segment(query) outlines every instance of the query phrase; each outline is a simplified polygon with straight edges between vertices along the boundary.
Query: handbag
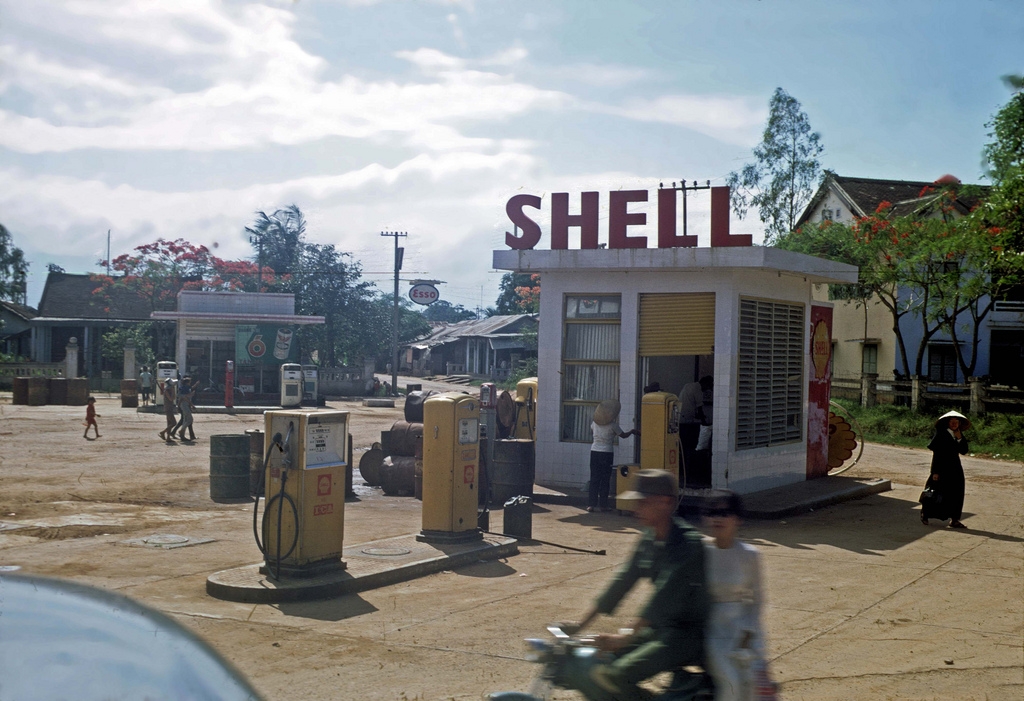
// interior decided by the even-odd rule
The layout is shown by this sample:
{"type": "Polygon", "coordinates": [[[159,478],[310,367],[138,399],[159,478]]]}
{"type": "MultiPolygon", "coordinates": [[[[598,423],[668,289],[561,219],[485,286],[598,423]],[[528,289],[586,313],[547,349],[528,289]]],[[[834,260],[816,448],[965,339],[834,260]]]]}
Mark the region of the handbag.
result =
{"type": "Polygon", "coordinates": [[[942,496],[932,488],[928,487],[922,491],[919,497],[919,503],[926,507],[935,507],[942,503],[942,496]]]}

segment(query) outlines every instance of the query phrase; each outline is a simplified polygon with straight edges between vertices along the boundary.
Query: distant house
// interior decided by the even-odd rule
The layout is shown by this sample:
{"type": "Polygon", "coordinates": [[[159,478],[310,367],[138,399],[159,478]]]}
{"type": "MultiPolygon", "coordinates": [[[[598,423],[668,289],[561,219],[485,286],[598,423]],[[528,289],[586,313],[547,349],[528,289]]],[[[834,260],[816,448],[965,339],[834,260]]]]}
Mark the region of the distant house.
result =
{"type": "MultiPolygon", "coordinates": [[[[797,227],[829,220],[844,223],[873,214],[882,202],[892,203],[891,214],[898,216],[912,215],[924,218],[939,216],[938,201],[943,186],[960,184],[956,178],[946,175],[933,182],[857,178],[829,174],[797,222],[797,227]]],[[[890,312],[874,298],[864,308],[851,301],[835,300],[833,328],[833,375],[838,378],[858,378],[863,373],[877,373],[881,381],[892,379],[902,368],[890,312]]],[[[1024,386],[1024,290],[996,303],[992,312],[982,322],[975,375],[988,375],[994,383],[1024,386]]],[[[964,382],[950,335],[939,331],[927,343],[923,370],[929,380],[941,382],[964,382]]],[[[909,313],[901,321],[901,330],[913,370],[914,358],[923,333],[920,318],[909,313]]],[[[988,192],[987,186],[962,187],[952,204],[955,215],[963,216],[970,212],[988,192]]],[[[817,285],[814,298],[821,300],[828,299],[827,285],[817,285]]],[[[916,290],[900,289],[900,297],[910,298],[916,290]]],[[[966,328],[959,338],[970,337],[971,331],[966,328]]],[[[964,323],[969,326],[971,321],[965,316],[964,323]]]]}
{"type": "Polygon", "coordinates": [[[523,337],[523,333],[537,333],[537,316],[532,314],[502,315],[437,326],[426,336],[406,345],[400,359],[400,370],[417,376],[438,375],[467,375],[492,379],[505,379],[520,360],[527,357],[536,357],[536,349],[523,337]]]}
{"type": "Polygon", "coordinates": [[[103,370],[110,370],[117,378],[122,368],[121,361],[104,364],[101,354],[101,336],[113,328],[150,321],[150,314],[154,310],[150,300],[125,287],[114,286],[101,292],[101,283],[94,275],[49,272],[39,306],[38,315],[30,320],[32,359],[37,362],[58,362],[64,359],[67,345],[72,337],[76,338],[79,346],[79,376],[100,377],[103,370]]]}
{"type": "Polygon", "coordinates": [[[30,320],[37,316],[37,309],[13,302],[0,301],[0,353],[27,358],[31,357],[31,337],[30,320]]]}

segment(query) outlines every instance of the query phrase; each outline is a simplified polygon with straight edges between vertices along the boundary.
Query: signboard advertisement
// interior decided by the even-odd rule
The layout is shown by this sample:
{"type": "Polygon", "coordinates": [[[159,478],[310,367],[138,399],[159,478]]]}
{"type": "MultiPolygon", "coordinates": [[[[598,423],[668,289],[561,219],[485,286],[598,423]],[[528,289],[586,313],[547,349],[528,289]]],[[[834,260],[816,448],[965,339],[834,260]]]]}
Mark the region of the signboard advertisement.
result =
{"type": "Polygon", "coordinates": [[[239,366],[267,365],[276,365],[299,362],[297,344],[294,337],[294,327],[268,324],[258,325],[237,325],[235,347],[236,361],[239,366]]]}
{"type": "Polygon", "coordinates": [[[807,467],[806,472],[807,480],[828,475],[829,439],[829,408],[831,377],[831,336],[833,317],[833,308],[812,304],[810,316],[811,324],[810,354],[812,375],[809,379],[808,394],[807,467]]]}
{"type": "Polygon", "coordinates": [[[414,285],[409,292],[410,299],[415,303],[423,305],[429,305],[435,302],[439,299],[439,291],[434,285],[426,283],[419,283],[414,285]]]}

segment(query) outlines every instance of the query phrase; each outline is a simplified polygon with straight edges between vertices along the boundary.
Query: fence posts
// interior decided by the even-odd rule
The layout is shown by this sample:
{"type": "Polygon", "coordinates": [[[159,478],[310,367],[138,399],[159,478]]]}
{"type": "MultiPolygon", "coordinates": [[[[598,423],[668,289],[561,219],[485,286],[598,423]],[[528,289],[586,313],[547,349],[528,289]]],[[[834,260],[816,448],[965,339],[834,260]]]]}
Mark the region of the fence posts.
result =
{"type": "Polygon", "coordinates": [[[878,373],[862,373],[861,380],[861,405],[866,408],[875,406],[877,403],[877,384],[878,373]]]}
{"type": "Polygon", "coordinates": [[[973,415],[981,415],[985,412],[983,380],[979,377],[969,377],[968,381],[970,385],[970,413],[973,415]]]}
{"type": "Polygon", "coordinates": [[[65,377],[69,379],[73,379],[78,377],[78,355],[79,349],[78,342],[76,337],[71,337],[68,344],[66,345],[65,370],[65,377]]]}
{"type": "Polygon", "coordinates": [[[921,409],[922,389],[922,385],[921,376],[917,375],[913,375],[911,378],[911,407],[912,411],[917,412],[921,409]]]}

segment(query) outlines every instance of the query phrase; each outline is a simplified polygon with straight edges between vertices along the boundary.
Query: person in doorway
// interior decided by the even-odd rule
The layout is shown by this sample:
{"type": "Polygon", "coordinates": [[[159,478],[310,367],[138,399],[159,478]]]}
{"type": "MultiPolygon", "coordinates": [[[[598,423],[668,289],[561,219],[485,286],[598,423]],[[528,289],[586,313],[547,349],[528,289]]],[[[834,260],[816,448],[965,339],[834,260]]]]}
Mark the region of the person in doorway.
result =
{"type": "Polygon", "coordinates": [[[91,425],[94,429],[96,438],[100,437],[98,430],[98,424],[96,420],[100,415],[96,413],[95,404],[95,397],[89,396],[87,400],[86,418],[85,427],[83,438],[88,438],[88,432],[91,425]]]}
{"type": "Polygon", "coordinates": [[[625,433],[618,424],[617,420],[621,404],[616,400],[606,400],[601,402],[595,410],[591,426],[593,438],[590,455],[590,479],[587,512],[593,512],[597,510],[606,511],[610,510],[608,504],[614,449],[614,437],[626,438],[640,433],[635,429],[625,433]]]}
{"type": "Polygon", "coordinates": [[[181,383],[177,399],[178,408],[180,412],[180,418],[174,430],[171,431],[172,437],[176,429],[179,438],[183,441],[187,440],[184,432],[188,431],[189,435],[188,441],[195,441],[196,437],[193,430],[193,412],[194,408],[193,399],[196,390],[191,384],[191,377],[185,377],[181,383]]]}
{"type": "Polygon", "coordinates": [[[710,485],[710,470],[697,470],[696,449],[700,433],[700,427],[705,421],[704,392],[713,391],[713,377],[705,376],[698,381],[685,384],[679,395],[679,433],[683,463],[682,468],[685,472],[687,484],[710,485]]]}
{"type": "Polygon", "coordinates": [[[572,685],[593,701],[631,701],[651,698],[650,693],[637,685],[642,681],[665,671],[673,673],[671,692],[681,694],[684,690],[694,695],[685,698],[707,698],[696,693],[709,687],[704,675],[687,671],[683,667],[705,665],[705,631],[709,605],[705,583],[705,553],[700,534],[684,521],[674,518],[678,497],[678,482],[672,473],[662,470],[642,470],[635,475],[635,490],[622,494],[619,498],[634,501],[643,532],[629,560],[623,565],[582,622],[565,626],[566,632],[574,634],[583,629],[600,614],[611,614],[638,581],[648,578],[654,587],[632,627],[615,634],[594,635],[594,643],[600,649],[613,655],[612,661],[593,665],[572,685]]]}
{"type": "Polygon", "coordinates": [[[149,405],[149,400],[152,387],[152,383],[153,377],[146,366],[142,366],[141,372],[139,377],[139,381],[142,394],[143,407],[149,405]]]}
{"type": "Polygon", "coordinates": [[[168,378],[163,384],[161,391],[166,423],[165,429],[159,433],[160,438],[166,441],[170,441],[173,437],[173,432],[176,425],[176,415],[175,411],[176,399],[176,380],[168,378]]]}
{"type": "Polygon", "coordinates": [[[774,684],[769,680],[765,658],[765,646],[761,618],[763,599],[758,550],[737,538],[742,512],[742,502],[738,494],[727,490],[712,493],[702,508],[705,529],[709,536],[705,541],[706,577],[711,603],[706,642],[708,667],[714,681],[716,701],[750,701],[765,698],[764,688],[774,694],[774,684]]]}
{"type": "Polygon", "coordinates": [[[936,432],[928,446],[932,453],[931,467],[926,489],[931,488],[938,497],[937,502],[922,505],[921,518],[922,523],[927,525],[930,517],[941,520],[950,520],[949,526],[953,528],[967,528],[960,520],[965,496],[965,478],[960,456],[968,453],[968,443],[962,432],[970,428],[971,423],[965,416],[955,411],[950,411],[939,418],[935,423],[936,432]]]}

